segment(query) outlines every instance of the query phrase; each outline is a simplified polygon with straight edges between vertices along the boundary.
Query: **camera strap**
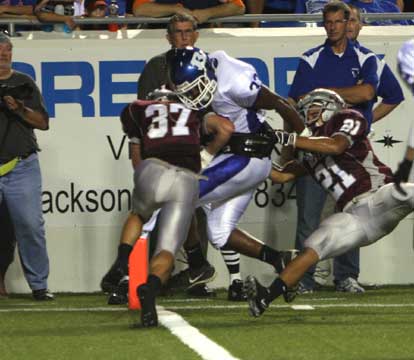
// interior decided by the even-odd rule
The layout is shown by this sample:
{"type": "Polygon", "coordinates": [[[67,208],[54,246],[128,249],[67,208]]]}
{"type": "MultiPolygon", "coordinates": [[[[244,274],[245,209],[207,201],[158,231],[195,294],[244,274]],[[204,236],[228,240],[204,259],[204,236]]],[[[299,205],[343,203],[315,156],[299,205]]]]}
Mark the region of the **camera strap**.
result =
{"type": "Polygon", "coordinates": [[[13,170],[16,166],[20,159],[18,158],[20,157],[16,157],[6,163],[0,165],[0,177],[1,177],[7,174],[13,170]]]}

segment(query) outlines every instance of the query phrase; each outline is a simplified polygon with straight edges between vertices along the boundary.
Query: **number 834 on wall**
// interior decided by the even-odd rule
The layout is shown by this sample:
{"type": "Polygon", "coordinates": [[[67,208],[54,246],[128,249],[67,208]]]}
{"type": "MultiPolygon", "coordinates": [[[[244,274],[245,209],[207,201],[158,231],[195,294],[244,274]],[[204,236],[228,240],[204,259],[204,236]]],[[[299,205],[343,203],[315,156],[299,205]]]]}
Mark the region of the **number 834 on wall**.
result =
{"type": "Polygon", "coordinates": [[[296,182],[291,182],[283,184],[272,184],[272,180],[268,179],[262,183],[258,186],[254,195],[254,202],[257,207],[262,208],[269,206],[277,207],[278,208],[284,206],[287,201],[296,199],[296,182]]]}

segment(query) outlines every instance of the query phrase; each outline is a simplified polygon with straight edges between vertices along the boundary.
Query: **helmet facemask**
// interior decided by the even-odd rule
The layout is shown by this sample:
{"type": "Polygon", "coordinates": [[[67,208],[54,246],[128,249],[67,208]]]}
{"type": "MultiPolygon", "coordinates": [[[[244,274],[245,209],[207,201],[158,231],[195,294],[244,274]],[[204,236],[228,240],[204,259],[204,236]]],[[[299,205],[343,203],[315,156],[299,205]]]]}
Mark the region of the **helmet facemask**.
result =
{"type": "Polygon", "coordinates": [[[180,84],[175,87],[175,93],[185,106],[191,109],[195,110],[199,110],[207,108],[211,103],[213,101],[213,97],[217,87],[217,81],[214,79],[210,79],[207,74],[206,69],[203,74],[190,83],[186,81],[185,83],[180,84]]]}
{"type": "Polygon", "coordinates": [[[346,104],[342,98],[336,93],[327,89],[315,89],[309,93],[302,99],[298,103],[298,107],[299,111],[305,120],[306,125],[310,127],[319,127],[328,121],[336,113],[346,107],[346,104]]]}

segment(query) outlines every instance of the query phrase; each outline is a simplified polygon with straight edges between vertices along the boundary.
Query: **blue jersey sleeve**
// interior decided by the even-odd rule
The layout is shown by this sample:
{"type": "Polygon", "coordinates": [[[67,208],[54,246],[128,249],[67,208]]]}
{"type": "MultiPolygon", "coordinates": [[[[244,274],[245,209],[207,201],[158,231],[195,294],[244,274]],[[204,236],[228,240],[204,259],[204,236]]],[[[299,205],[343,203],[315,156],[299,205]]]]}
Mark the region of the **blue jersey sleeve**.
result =
{"type": "Polygon", "coordinates": [[[361,70],[361,72],[360,77],[364,84],[370,84],[375,88],[373,89],[377,89],[379,80],[378,78],[377,71],[377,63],[375,55],[373,56],[369,56],[363,64],[361,70]]]}
{"type": "Polygon", "coordinates": [[[291,86],[289,92],[288,96],[292,98],[297,101],[299,97],[314,89],[309,85],[314,83],[312,80],[311,69],[308,63],[301,58],[291,86]]]}
{"type": "Polygon", "coordinates": [[[385,64],[381,75],[377,91],[377,95],[382,98],[382,102],[388,104],[398,104],[404,100],[403,92],[401,87],[397,79],[387,64],[385,64]]]}

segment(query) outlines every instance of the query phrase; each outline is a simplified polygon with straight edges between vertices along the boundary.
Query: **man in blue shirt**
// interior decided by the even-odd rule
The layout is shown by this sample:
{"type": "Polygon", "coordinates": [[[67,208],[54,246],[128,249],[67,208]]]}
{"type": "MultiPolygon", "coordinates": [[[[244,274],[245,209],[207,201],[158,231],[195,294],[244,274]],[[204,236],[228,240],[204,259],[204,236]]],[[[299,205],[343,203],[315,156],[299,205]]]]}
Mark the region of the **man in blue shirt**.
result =
{"type": "MultiPolygon", "coordinates": [[[[372,123],[374,123],[387,115],[397,107],[404,99],[403,93],[400,85],[398,81],[387,64],[382,60],[376,56],[377,68],[377,73],[379,81],[377,91],[377,96],[381,98],[381,102],[374,107],[373,114],[372,123]]],[[[349,289],[357,290],[362,287],[358,286],[351,280],[348,279],[350,274],[352,279],[357,279],[359,275],[360,253],[359,248],[355,248],[342,255],[334,258],[333,263],[333,274],[338,290],[345,291],[349,289]]],[[[348,4],[351,10],[347,28],[347,37],[358,44],[357,39],[361,30],[363,25],[359,8],[351,4],[348,4]]]]}
{"type": "MultiPolygon", "coordinates": [[[[325,43],[304,53],[301,59],[288,95],[292,101],[296,102],[304,95],[316,88],[329,88],[335,91],[349,104],[355,109],[363,113],[370,124],[372,120],[372,109],[378,84],[377,65],[376,57],[374,53],[354,42],[347,39],[347,27],[350,16],[350,8],[344,3],[340,1],[334,1],[325,5],[323,12],[323,21],[327,36],[325,43]]],[[[326,193],[311,177],[307,176],[298,179],[296,189],[298,213],[297,222],[296,248],[302,250],[305,239],[318,227],[326,198],[326,193]]],[[[337,289],[352,292],[363,292],[364,290],[357,282],[359,271],[359,259],[355,260],[346,269],[353,269],[350,273],[341,274],[341,278],[337,282],[337,289]]],[[[299,292],[312,292],[314,287],[313,268],[303,278],[300,285],[299,292]]]]}
{"type": "MultiPolygon", "coordinates": [[[[389,66],[385,62],[385,61],[376,56],[378,81],[377,96],[383,100],[374,108],[372,123],[374,123],[386,116],[398,106],[404,99],[403,92],[398,80],[392,72],[389,66]]],[[[347,37],[358,44],[357,39],[363,26],[360,9],[356,5],[349,4],[351,11],[350,18],[348,22],[347,33],[347,37]]]]}

